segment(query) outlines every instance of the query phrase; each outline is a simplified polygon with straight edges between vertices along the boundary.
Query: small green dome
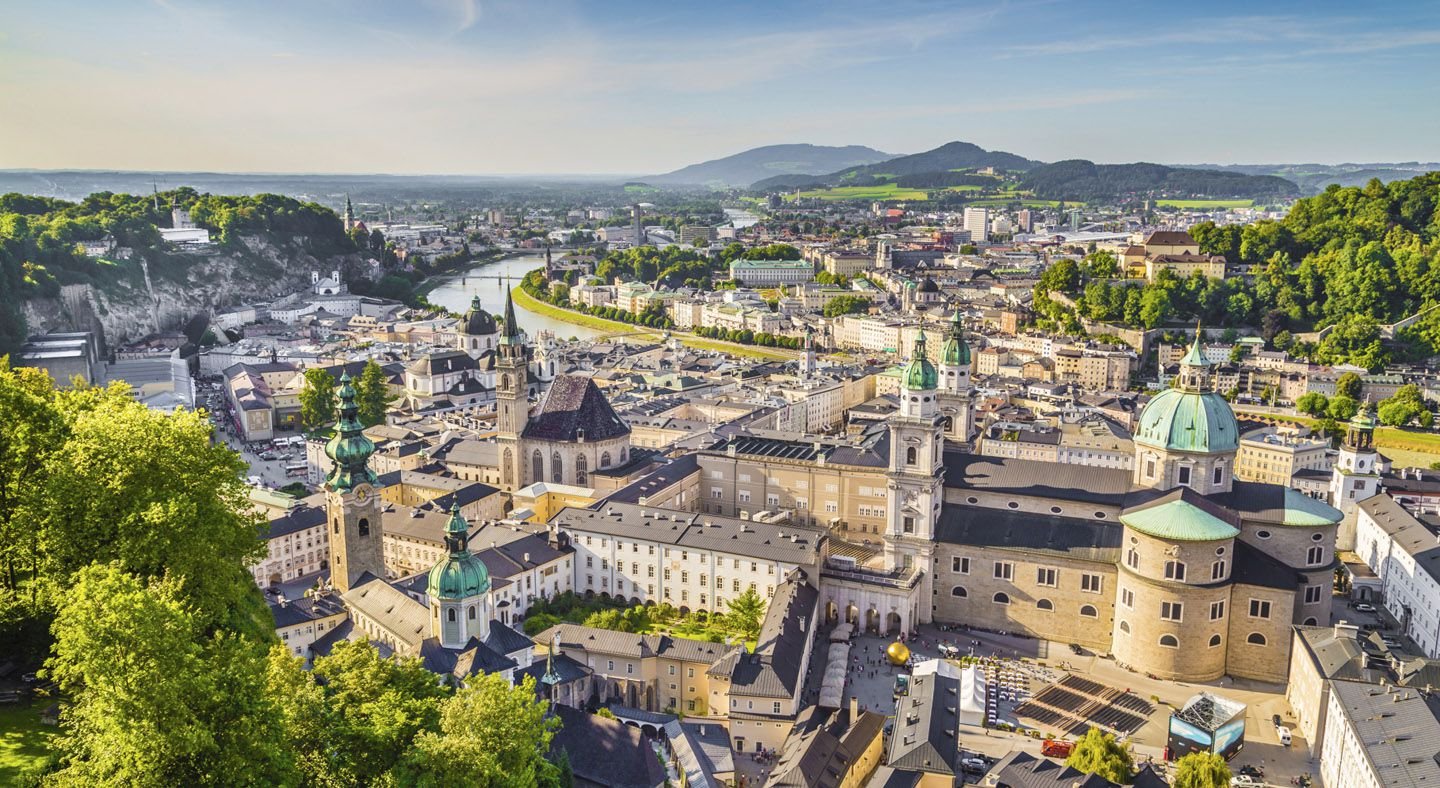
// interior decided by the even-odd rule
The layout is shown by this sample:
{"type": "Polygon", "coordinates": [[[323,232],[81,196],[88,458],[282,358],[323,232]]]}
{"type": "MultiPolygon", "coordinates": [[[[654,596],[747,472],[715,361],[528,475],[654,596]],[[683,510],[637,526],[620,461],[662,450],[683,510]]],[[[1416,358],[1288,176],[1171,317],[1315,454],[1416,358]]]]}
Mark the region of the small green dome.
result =
{"type": "Polygon", "coordinates": [[[1174,500],[1165,503],[1134,511],[1128,511],[1121,514],[1120,519],[1125,526],[1154,537],[1170,541],[1202,542],[1234,539],[1239,533],[1239,529],[1185,500],[1174,500]]]}
{"type": "Polygon", "coordinates": [[[482,595],[489,591],[491,584],[487,568],[479,558],[469,551],[467,544],[468,525],[457,506],[452,506],[450,520],[446,530],[445,539],[449,554],[432,568],[428,576],[427,594],[432,598],[450,600],[464,599],[482,595]]]}
{"type": "Polygon", "coordinates": [[[1238,451],[1238,424],[1229,403],[1218,393],[1203,391],[1190,391],[1172,388],[1161,392],[1148,403],[1142,412],[1134,440],[1139,445],[1165,450],[1200,453],[1218,453],[1238,451]]]}
{"type": "Polygon", "coordinates": [[[902,373],[902,382],[905,388],[912,390],[932,390],[938,387],[938,373],[936,367],[928,358],[926,354],[926,339],[922,328],[917,336],[912,357],[902,373]]]}
{"type": "Polygon", "coordinates": [[[950,335],[942,349],[942,364],[948,366],[969,366],[971,362],[971,350],[964,338],[964,329],[961,311],[957,308],[952,317],[950,335]]]}

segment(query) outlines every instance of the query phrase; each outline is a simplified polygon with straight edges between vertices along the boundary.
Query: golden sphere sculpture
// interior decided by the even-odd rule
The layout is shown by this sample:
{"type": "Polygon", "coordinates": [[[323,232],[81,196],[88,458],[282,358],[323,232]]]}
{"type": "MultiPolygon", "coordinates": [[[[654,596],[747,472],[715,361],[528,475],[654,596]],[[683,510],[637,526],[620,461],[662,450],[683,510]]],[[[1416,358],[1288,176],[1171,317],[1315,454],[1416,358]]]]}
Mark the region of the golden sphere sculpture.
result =
{"type": "Polygon", "coordinates": [[[902,642],[897,641],[892,643],[887,647],[886,652],[887,657],[894,665],[901,666],[905,665],[908,661],[911,655],[909,648],[902,642]]]}

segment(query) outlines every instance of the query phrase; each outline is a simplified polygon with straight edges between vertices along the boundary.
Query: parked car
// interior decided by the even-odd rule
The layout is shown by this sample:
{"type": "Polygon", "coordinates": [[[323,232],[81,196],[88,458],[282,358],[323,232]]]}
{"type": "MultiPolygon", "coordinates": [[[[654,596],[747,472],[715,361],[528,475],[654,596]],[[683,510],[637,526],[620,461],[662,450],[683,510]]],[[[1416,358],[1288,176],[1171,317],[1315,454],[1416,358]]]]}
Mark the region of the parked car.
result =
{"type": "Polygon", "coordinates": [[[1074,747],[1074,743],[1066,740],[1053,739],[1044,741],[1041,748],[1042,755],[1047,757],[1061,759],[1068,758],[1074,747]]]}
{"type": "Polygon", "coordinates": [[[1277,736],[1281,745],[1287,747],[1291,745],[1292,741],[1292,735],[1290,729],[1283,725],[1276,725],[1275,728],[1277,736]]]}
{"type": "Polygon", "coordinates": [[[1075,655],[1084,655],[1084,650],[1080,645],[1072,642],[1069,646],[1070,651],[1075,655]]]}
{"type": "Polygon", "coordinates": [[[1262,780],[1256,778],[1248,775],[1240,774],[1242,775],[1236,775],[1231,778],[1230,785],[1234,788],[1263,788],[1265,784],[1262,780]]]}
{"type": "Polygon", "coordinates": [[[1355,611],[1366,613],[1376,613],[1376,609],[1372,604],[1362,602],[1354,605],[1355,611]]]}
{"type": "Polygon", "coordinates": [[[976,757],[961,758],[961,766],[964,771],[976,774],[983,774],[989,770],[990,765],[986,760],[976,757]]]}

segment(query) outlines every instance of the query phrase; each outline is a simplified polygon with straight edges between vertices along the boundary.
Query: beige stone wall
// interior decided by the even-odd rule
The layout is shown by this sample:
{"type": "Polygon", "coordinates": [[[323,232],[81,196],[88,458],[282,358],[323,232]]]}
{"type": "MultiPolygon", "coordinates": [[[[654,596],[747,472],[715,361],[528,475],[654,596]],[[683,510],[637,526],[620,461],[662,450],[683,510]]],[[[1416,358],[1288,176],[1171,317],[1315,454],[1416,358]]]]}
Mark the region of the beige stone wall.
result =
{"type": "Polygon", "coordinates": [[[1313,566],[1329,568],[1335,558],[1334,549],[1338,524],[1315,527],[1301,527],[1277,525],[1246,520],[1242,523],[1240,539],[1256,547],[1272,557],[1292,567],[1308,571],[1311,564],[1307,564],[1307,553],[1312,546],[1321,546],[1321,561],[1313,566]],[[1261,538],[1261,532],[1268,534],[1268,538],[1261,538]]]}
{"type": "Polygon", "coordinates": [[[561,459],[561,483],[579,486],[595,486],[596,480],[589,477],[596,470],[621,466],[628,460],[630,443],[629,435],[602,441],[588,441],[581,443],[562,443],[526,439],[521,441],[520,459],[525,483],[529,484],[537,481],[554,482],[554,456],[558,453],[561,459]],[[577,479],[577,457],[582,455],[586,458],[587,477],[583,483],[577,479]],[[544,477],[539,479],[534,477],[534,453],[538,450],[541,454],[544,477]],[[621,461],[621,450],[625,450],[627,460],[621,461]],[[608,465],[602,463],[607,453],[610,461],[608,465]]]}
{"type": "Polygon", "coordinates": [[[1110,651],[1110,632],[1114,611],[1116,568],[1111,563],[1084,561],[1056,556],[938,543],[934,571],[934,619],[941,622],[973,625],[989,629],[1019,632],[1058,642],[1077,643],[1102,652],[1110,651]],[[1100,591],[1096,593],[1081,590],[1082,576],[1087,574],[1100,576],[1100,591]],[[1040,585],[1038,569],[1055,569],[1055,587],[1040,585]],[[995,562],[1011,563],[1011,581],[995,577],[995,562]],[[1008,605],[994,601],[997,593],[1008,595],[1008,605]],[[1039,606],[1041,600],[1049,601],[1054,609],[1046,610],[1039,606]],[[963,570],[967,558],[969,573],[956,570],[957,558],[963,570]],[[955,588],[964,588],[965,596],[956,596],[955,588]]]}
{"type": "Polygon", "coordinates": [[[1293,632],[1291,642],[1291,653],[1286,684],[1286,699],[1296,720],[1299,733],[1307,743],[1313,756],[1318,753],[1319,745],[1323,740],[1322,719],[1325,712],[1327,698],[1325,680],[1320,674],[1317,667],[1309,655],[1298,632],[1293,632]]]}
{"type": "Polygon", "coordinates": [[[1284,682],[1289,668],[1293,617],[1293,593],[1282,590],[1236,584],[1232,592],[1232,614],[1230,618],[1228,661],[1228,672],[1231,676],[1267,682],[1284,682]],[[1253,618],[1248,614],[1251,598],[1271,602],[1269,619],[1253,618]],[[1263,643],[1249,643],[1251,634],[1257,634],[1265,638],[1263,643]]]}
{"type": "Polygon", "coordinates": [[[700,511],[727,516],[778,508],[792,509],[797,522],[829,527],[844,539],[878,541],[889,522],[884,469],[876,469],[707,454],[700,455],[700,511]]]}
{"type": "Polygon", "coordinates": [[[1201,586],[1154,580],[1140,576],[1122,565],[1117,581],[1119,588],[1113,635],[1113,652],[1117,660],[1137,670],[1174,680],[1208,681],[1224,675],[1226,664],[1225,634],[1229,613],[1229,589],[1227,585],[1201,586]],[[1180,621],[1162,619],[1162,611],[1164,603],[1181,604],[1180,621]],[[1211,621],[1211,607],[1217,603],[1225,603],[1224,618],[1211,621]]]}
{"type": "MultiPolygon", "coordinates": [[[[793,726],[793,722],[789,720],[742,716],[732,713],[729,722],[729,731],[733,748],[738,752],[742,750],[746,753],[756,752],[758,744],[762,744],[767,751],[779,750],[793,726]]],[[[753,699],[757,708],[762,702],[768,705],[769,699],[753,699]]],[[[748,699],[739,699],[742,708],[748,699]]]]}

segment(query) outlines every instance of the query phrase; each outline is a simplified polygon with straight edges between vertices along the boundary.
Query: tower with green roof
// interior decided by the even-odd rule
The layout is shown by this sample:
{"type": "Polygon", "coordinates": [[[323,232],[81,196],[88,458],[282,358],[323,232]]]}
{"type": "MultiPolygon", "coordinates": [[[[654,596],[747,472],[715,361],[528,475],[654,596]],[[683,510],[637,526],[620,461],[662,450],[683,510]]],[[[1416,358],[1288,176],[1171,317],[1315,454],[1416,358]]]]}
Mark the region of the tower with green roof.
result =
{"type": "Polygon", "coordinates": [[[969,442],[974,420],[974,398],[971,380],[971,350],[965,339],[963,316],[961,310],[957,307],[949,322],[948,336],[941,350],[939,369],[940,382],[939,401],[946,438],[961,444],[969,442]]]}
{"type": "MultiPolygon", "coordinates": [[[[942,501],[943,433],[939,408],[938,371],[928,356],[926,335],[922,329],[917,333],[910,359],[902,371],[899,408],[889,421],[890,460],[888,472],[885,544],[885,566],[892,571],[905,571],[915,568],[929,569],[936,546],[933,539],[942,501]]],[[[931,572],[926,571],[921,581],[924,586],[918,593],[921,601],[930,599],[931,572]]],[[[911,621],[927,621],[930,613],[928,608],[909,617],[911,621]]]]}
{"type": "Polygon", "coordinates": [[[373,442],[365,436],[358,415],[357,393],[347,372],[342,372],[337,393],[339,416],[334,433],[324,450],[332,465],[325,481],[327,516],[329,522],[330,584],[341,593],[349,591],[366,572],[379,578],[385,577],[380,506],[376,492],[377,476],[367,463],[375,449],[373,442]]]}
{"type": "Polygon", "coordinates": [[[1210,386],[1211,371],[1201,349],[1201,331],[1197,328],[1195,340],[1181,362],[1171,387],[1159,393],[1147,403],[1140,416],[1134,437],[1136,459],[1133,472],[1135,484],[1162,489],[1185,486],[1204,494],[1228,492],[1232,489],[1234,461],[1239,448],[1238,424],[1230,404],[1210,386]]]}
{"type": "Polygon", "coordinates": [[[444,536],[447,554],[428,572],[427,597],[431,620],[431,634],[439,639],[442,646],[449,648],[463,648],[473,637],[482,641],[488,638],[491,618],[490,592],[491,582],[487,567],[468,547],[469,527],[456,502],[452,507],[444,536]]]}
{"type": "Polygon", "coordinates": [[[1340,550],[1353,550],[1355,545],[1355,525],[1359,504],[1380,492],[1379,458],[1374,445],[1374,432],[1377,426],[1372,403],[1367,399],[1357,413],[1348,423],[1332,472],[1329,488],[1330,502],[1343,516],[1336,539],[1340,550]]]}

